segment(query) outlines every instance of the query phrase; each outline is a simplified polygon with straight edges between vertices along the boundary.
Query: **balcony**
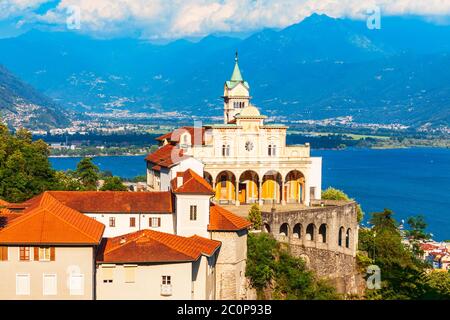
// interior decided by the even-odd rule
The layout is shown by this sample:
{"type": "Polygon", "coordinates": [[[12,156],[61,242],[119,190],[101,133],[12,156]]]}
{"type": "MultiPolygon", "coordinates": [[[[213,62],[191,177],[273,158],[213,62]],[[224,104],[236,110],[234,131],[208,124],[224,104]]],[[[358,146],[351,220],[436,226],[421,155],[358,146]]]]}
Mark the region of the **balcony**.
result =
{"type": "Polygon", "coordinates": [[[170,284],[162,284],[161,287],[161,296],[171,296],[172,294],[172,285],[170,284]]]}

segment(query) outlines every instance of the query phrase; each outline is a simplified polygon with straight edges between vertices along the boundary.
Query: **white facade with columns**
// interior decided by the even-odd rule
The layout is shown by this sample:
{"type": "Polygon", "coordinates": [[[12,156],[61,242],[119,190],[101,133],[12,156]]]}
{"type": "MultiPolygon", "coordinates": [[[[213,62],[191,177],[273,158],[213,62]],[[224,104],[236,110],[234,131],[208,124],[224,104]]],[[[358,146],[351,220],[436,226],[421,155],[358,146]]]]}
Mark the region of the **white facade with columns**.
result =
{"type": "Polygon", "coordinates": [[[216,192],[215,201],[222,203],[258,203],[274,202],[283,204],[291,202],[296,202],[308,205],[312,199],[321,199],[321,171],[322,163],[321,158],[310,156],[310,144],[286,146],[286,133],[288,128],[284,125],[270,124],[265,124],[266,116],[260,114],[259,109],[250,103],[249,84],[242,78],[236,56],[236,62],[231,80],[225,82],[224,89],[224,123],[208,125],[181,133],[179,141],[185,153],[201,161],[204,165],[204,175],[214,188],[216,192]]]}

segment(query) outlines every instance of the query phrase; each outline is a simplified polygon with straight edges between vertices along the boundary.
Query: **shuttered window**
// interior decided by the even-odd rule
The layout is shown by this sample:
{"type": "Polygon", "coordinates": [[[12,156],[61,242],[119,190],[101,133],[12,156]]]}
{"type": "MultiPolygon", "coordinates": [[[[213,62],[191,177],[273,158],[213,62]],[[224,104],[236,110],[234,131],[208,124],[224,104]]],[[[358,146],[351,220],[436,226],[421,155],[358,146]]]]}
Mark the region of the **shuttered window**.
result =
{"type": "Polygon", "coordinates": [[[84,274],[74,273],[70,275],[69,285],[70,295],[84,295],[84,274]]]}
{"type": "Polygon", "coordinates": [[[149,218],[149,226],[152,227],[160,227],[161,225],[161,218],[159,217],[153,217],[149,218]]]}
{"type": "Polygon", "coordinates": [[[104,283],[112,283],[113,281],[113,275],[115,267],[111,267],[109,266],[107,267],[103,266],[102,269],[102,278],[104,283]]]}
{"type": "Polygon", "coordinates": [[[16,295],[30,295],[30,275],[28,274],[16,274],[16,295]]]}
{"type": "Polygon", "coordinates": [[[38,260],[41,261],[50,261],[51,256],[51,252],[50,247],[39,247],[39,253],[38,260]]]}
{"type": "Polygon", "coordinates": [[[30,259],[30,247],[19,247],[19,260],[22,261],[29,261],[30,259]]]}
{"type": "Polygon", "coordinates": [[[0,248],[0,261],[7,261],[8,259],[8,247],[4,246],[3,246],[1,247],[0,248]]]}
{"type": "Polygon", "coordinates": [[[125,283],[134,283],[135,281],[135,277],[136,269],[137,267],[133,265],[134,266],[124,266],[124,273],[125,283]]]}
{"type": "Polygon", "coordinates": [[[136,223],[136,218],[134,217],[130,217],[130,227],[135,227],[136,223]]]}
{"type": "Polygon", "coordinates": [[[43,277],[43,295],[56,295],[57,293],[57,275],[55,274],[44,274],[43,277]]]}

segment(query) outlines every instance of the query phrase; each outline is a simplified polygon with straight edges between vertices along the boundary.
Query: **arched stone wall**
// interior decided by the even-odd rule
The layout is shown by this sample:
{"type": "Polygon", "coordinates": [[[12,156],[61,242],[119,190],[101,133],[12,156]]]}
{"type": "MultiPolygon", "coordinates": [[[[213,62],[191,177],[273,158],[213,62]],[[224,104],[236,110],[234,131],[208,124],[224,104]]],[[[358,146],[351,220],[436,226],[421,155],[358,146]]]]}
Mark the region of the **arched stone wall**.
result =
{"type": "Polygon", "coordinates": [[[328,277],[335,285],[339,292],[346,293],[359,294],[361,290],[360,278],[356,266],[356,255],[358,236],[358,228],[356,202],[334,202],[328,206],[326,204],[322,207],[316,207],[295,211],[284,211],[262,212],[264,224],[263,231],[271,233],[279,242],[287,243],[292,254],[305,260],[308,266],[321,277],[328,277]],[[308,240],[308,226],[312,226],[313,240],[308,240]],[[284,230],[287,225],[289,229],[288,235],[280,234],[280,227],[284,230]],[[339,246],[339,237],[340,231],[342,235],[341,244],[339,246]]]}

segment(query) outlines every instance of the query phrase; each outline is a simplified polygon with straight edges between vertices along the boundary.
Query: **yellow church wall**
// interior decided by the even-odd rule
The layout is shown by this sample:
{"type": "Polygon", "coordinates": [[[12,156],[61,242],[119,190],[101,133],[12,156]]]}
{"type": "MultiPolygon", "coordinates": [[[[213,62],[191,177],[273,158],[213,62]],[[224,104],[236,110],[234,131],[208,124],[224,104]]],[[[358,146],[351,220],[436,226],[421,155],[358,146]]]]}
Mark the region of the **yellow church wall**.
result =
{"type": "Polygon", "coordinates": [[[262,185],[262,199],[273,199],[275,198],[278,202],[279,200],[279,190],[280,186],[279,183],[274,180],[269,179],[269,180],[264,181],[262,185]]]}
{"type": "Polygon", "coordinates": [[[230,181],[227,180],[224,187],[222,187],[222,182],[218,182],[216,186],[216,191],[215,198],[219,200],[235,200],[235,188],[234,184],[230,181]]]}

